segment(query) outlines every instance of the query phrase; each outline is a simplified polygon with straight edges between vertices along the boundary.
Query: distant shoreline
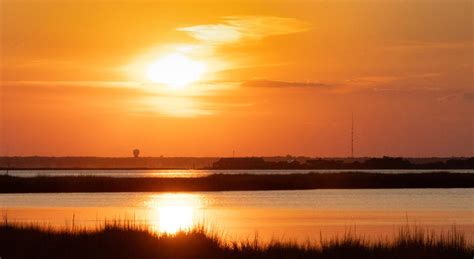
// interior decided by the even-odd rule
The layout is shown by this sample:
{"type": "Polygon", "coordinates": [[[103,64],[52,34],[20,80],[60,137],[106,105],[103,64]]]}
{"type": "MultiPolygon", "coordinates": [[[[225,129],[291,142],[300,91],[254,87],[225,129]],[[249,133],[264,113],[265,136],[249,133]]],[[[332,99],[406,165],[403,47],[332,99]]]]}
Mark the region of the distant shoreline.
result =
{"type": "Polygon", "coordinates": [[[0,175],[0,193],[56,193],[79,192],[185,192],[208,191],[242,191],[287,190],[330,189],[394,189],[417,188],[474,188],[474,174],[437,172],[433,173],[412,173],[408,174],[398,173],[390,174],[354,172],[341,172],[339,173],[275,174],[215,174],[203,177],[193,178],[127,177],[120,178],[104,176],[48,176],[20,177],[5,175],[0,175]]]}
{"type": "Polygon", "coordinates": [[[418,170],[439,170],[474,169],[474,157],[426,158],[382,157],[333,158],[316,158],[296,156],[262,157],[225,157],[221,158],[215,157],[4,157],[0,157],[0,170],[189,170],[193,169],[200,170],[418,170]]]}

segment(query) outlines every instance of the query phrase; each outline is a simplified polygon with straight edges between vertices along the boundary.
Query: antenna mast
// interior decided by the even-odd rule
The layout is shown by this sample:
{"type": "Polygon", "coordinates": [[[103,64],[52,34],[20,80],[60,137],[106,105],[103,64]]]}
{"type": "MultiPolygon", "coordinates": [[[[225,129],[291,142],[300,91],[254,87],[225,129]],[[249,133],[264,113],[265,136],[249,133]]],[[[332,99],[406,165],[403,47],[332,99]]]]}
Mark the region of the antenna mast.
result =
{"type": "Polygon", "coordinates": [[[351,127],[351,157],[354,158],[354,117],[352,112],[351,127]]]}

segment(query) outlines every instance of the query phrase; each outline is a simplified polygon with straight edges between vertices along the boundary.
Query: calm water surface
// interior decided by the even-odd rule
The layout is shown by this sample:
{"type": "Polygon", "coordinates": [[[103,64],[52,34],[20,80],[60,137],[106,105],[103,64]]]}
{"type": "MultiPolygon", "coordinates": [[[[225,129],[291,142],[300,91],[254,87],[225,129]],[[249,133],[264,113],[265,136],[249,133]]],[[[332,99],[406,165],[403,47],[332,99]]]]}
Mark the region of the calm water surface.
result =
{"type": "MultiPolygon", "coordinates": [[[[123,177],[201,177],[213,174],[284,174],[307,173],[311,172],[326,173],[349,172],[367,172],[390,173],[410,173],[443,172],[474,173],[474,170],[9,170],[8,175],[23,177],[42,176],[100,176],[123,177]]],[[[0,170],[0,174],[6,174],[5,170],[0,170]]]]}
{"type": "Polygon", "coordinates": [[[0,209],[10,220],[40,223],[62,227],[71,227],[73,215],[76,226],[94,227],[101,224],[106,220],[119,219],[132,219],[138,222],[149,224],[154,231],[172,233],[181,228],[186,228],[202,222],[225,234],[226,238],[233,239],[252,238],[256,233],[263,239],[279,238],[305,241],[319,238],[320,231],[325,236],[339,235],[350,229],[369,238],[393,235],[401,225],[408,223],[429,227],[437,231],[445,231],[455,224],[472,240],[474,233],[474,189],[379,189],[375,190],[320,190],[225,192],[168,193],[70,193],[48,194],[0,194],[0,209]]]}

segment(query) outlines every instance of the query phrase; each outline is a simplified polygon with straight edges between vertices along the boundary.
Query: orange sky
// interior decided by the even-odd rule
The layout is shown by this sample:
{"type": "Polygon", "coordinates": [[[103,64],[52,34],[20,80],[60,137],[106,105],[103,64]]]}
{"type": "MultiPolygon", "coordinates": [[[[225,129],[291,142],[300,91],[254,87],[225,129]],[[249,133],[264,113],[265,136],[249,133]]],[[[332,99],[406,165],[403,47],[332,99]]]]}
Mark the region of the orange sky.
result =
{"type": "MultiPolygon", "coordinates": [[[[474,108],[473,75],[474,46],[472,26],[473,1],[248,1],[17,1],[7,0],[0,3],[1,18],[0,155],[55,155],[130,156],[133,148],[140,148],[143,156],[231,156],[234,149],[237,155],[279,155],[350,156],[351,112],[355,119],[355,156],[474,156],[473,121],[474,108]],[[176,65],[181,69],[194,64],[202,65],[203,71],[199,78],[176,89],[167,83],[152,81],[147,73],[152,65],[174,55],[190,61],[176,65]]],[[[188,73],[176,69],[169,62],[154,72],[159,77],[177,75],[178,79],[187,79],[188,73]]]]}

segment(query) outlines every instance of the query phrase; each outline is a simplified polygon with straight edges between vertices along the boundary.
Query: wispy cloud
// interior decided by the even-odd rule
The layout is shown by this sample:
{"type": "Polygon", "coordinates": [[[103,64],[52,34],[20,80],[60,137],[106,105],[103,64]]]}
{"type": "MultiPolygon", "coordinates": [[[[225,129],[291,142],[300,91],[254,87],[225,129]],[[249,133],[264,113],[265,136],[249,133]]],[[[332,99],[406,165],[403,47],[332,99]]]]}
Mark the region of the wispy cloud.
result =
{"type": "Polygon", "coordinates": [[[133,88],[140,84],[132,81],[83,81],[79,80],[75,81],[65,81],[47,80],[49,81],[41,80],[30,80],[28,81],[0,81],[0,85],[5,85],[28,86],[78,86],[101,87],[114,87],[133,88]]]}
{"type": "Polygon", "coordinates": [[[290,34],[305,31],[311,29],[308,23],[292,18],[287,18],[268,16],[228,16],[223,18],[222,23],[212,24],[208,24],[179,28],[176,30],[186,32],[199,41],[214,44],[219,44],[230,43],[245,40],[258,40],[269,36],[290,34]]]}
{"type": "Polygon", "coordinates": [[[246,81],[241,84],[241,86],[248,87],[274,87],[278,88],[283,87],[318,87],[316,88],[322,87],[326,87],[330,85],[314,82],[298,82],[284,81],[268,80],[262,79],[260,80],[252,80],[246,81]]]}
{"type": "MultiPolygon", "coordinates": [[[[448,92],[446,95],[438,97],[436,101],[443,102],[453,101],[457,102],[464,101],[462,102],[472,103],[474,100],[474,93],[470,92],[454,91],[452,92],[448,92]]],[[[448,91],[443,91],[446,92],[448,91]]]]}
{"type": "Polygon", "coordinates": [[[54,97],[59,96],[78,97],[78,96],[90,98],[99,97],[99,98],[118,99],[125,101],[129,98],[139,98],[148,93],[143,88],[133,87],[139,84],[132,82],[106,81],[4,81],[0,83],[0,91],[5,94],[18,94],[37,95],[35,96],[41,95],[54,97]]]}
{"type": "MultiPolygon", "coordinates": [[[[244,67],[254,67],[253,62],[249,61],[233,60],[222,54],[222,47],[226,45],[256,41],[272,36],[292,34],[305,31],[310,29],[310,24],[297,19],[271,16],[229,16],[220,18],[218,22],[213,24],[197,24],[187,27],[176,28],[177,30],[187,34],[197,41],[191,42],[161,45],[154,47],[131,63],[123,66],[119,70],[136,79],[129,81],[43,81],[36,80],[28,81],[2,81],[0,85],[15,85],[21,88],[35,87],[46,93],[53,91],[70,91],[91,88],[91,92],[86,92],[86,96],[96,96],[100,93],[115,90],[119,93],[129,90],[134,94],[118,96],[118,101],[123,102],[135,107],[137,113],[156,114],[172,117],[192,117],[212,115],[224,110],[246,107],[247,102],[222,102],[214,96],[223,96],[228,91],[242,86],[269,87],[318,87],[323,85],[317,83],[301,82],[289,82],[266,80],[258,80],[248,81],[243,84],[237,81],[217,81],[222,79],[216,74],[220,71],[244,67]],[[205,60],[208,66],[207,71],[210,80],[194,83],[187,86],[185,91],[176,91],[164,85],[143,81],[143,73],[151,63],[160,58],[163,54],[172,52],[183,53],[191,58],[198,60],[205,60]]],[[[36,60],[22,66],[40,66],[48,64],[49,60],[36,60]]],[[[68,63],[57,63],[58,68],[69,65],[68,63]]]]}

